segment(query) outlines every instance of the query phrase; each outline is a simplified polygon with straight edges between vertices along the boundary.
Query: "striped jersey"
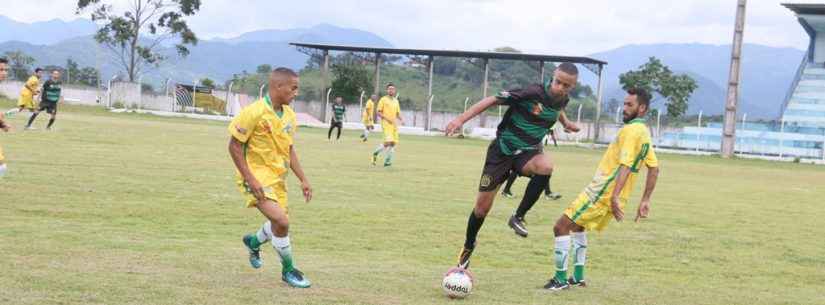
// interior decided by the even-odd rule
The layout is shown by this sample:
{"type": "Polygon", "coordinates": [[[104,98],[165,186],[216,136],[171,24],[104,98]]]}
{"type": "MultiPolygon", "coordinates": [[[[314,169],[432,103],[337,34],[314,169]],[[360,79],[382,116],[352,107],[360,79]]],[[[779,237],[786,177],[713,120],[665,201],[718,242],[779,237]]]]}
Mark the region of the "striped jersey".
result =
{"type": "Polygon", "coordinates": [[[497,96],[499,102],[509,107],[497,128],[496,141],[502,153],[506,155],[516,155],[527,150],[540,150],[542,139],[548,134],[550,129],[556,122],[560,114],[568,104],[569,100],[566,96],[561,98],[552,96],[547,92],[546,87],[539,84],[532,84],[525,88],[501,92],[497,96]]]}

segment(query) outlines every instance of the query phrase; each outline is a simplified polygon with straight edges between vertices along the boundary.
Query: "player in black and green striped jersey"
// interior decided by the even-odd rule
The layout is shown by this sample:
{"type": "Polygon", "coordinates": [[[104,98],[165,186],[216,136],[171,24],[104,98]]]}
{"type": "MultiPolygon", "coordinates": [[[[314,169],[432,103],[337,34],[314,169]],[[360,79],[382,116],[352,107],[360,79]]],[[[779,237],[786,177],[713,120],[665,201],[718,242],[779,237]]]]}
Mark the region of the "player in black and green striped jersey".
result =
{"type": "MultiPolygon", "coordinates": [[[[476,238],[486,216],[490,210],[499,187],[507,178],[510,171],[516,171],[522,175],[532,177],[524,196],[533,196],[537,199],[553,169],[553,164],[542,150],[542,141],[556,121],[560,122],[567,132],[576,132],[580,128],[566,118],[563,111],[569,101],[568,94],[577,84],[578,70],[572,63],[562,63],[554,72],[552,80],[545,85],[534,84],[522,89],[505,91],[496,96],[486,97],[448,124],[445,129],[447,137],[460,131],[463,124],[494,105],[509,106],[497,130],[497,136],[489,145],[476,200],[475,206],[468,219],[465,242],[458,259],[458,267],[465,269],[469,267],[470,257],[476,245],[476,238]]],[[[523,215],[536,201],[524,202],[510,219],[511,227],[526,232],[523,219],[523,215]]]]}
{"type": "Polygon", "coordinates": [[[342,125],[346,111],[346,107],[343,103],[342,97],[338,96],[332,106],[333,116],[328,133],[328,140],[331,140],[331,136],[333,129],[337,128],[337,132],[336,141],[340,140],[342,125]]]}
{"type": "Polygon", "coordinates": [[[47,126],[47,130],[51,130],[57,114],[57,106],[62,97],[62,84],[60,80],[62,74],[57,69],[51,72],[51,79],[50,79],[44,83],[41,92],[41,102],[38,109],[30,118],[25,129],[28,130],[32,129],[31,125],[39,114],[41,112],[45,110],[51,116],[47,126]]]}

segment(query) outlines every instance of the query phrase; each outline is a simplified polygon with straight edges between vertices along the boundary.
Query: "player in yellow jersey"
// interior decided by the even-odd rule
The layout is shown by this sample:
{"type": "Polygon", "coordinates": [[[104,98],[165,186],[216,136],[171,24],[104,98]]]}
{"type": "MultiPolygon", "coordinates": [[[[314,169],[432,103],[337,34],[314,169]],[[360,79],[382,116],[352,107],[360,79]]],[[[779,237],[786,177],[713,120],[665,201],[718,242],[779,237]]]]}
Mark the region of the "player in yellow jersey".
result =
{"type": "Polygon", "coordinates": [[[550,290],[560,290],[575,286],[585,286],[584,271],[587,245],[586,230],[604,230],[612,217],[621,222],[624,218],[624,207],[630,196],[637,174],[642,167],[647,167],[646,186],[636,213],[635,222],[647,217],[650,209],[650,197],[655,187],[659,171],[657,158],[651,146],[650,134],[643,118],[648,111],[651,96],[645,89],[629,89],[624,102],[623,111],[624,125],[619,131],[616,138],[609,146],[599,164],[593,180],[589,184],[567,208],[554,226],[555,240],[555,275],[543,288],[550,290]],[[572,277],[567,278],[567,259],[572,242],[574,273],[572,277]]]}
{"type": "Polygon", "coordinates": [[[375,112],[374,114],[375,107],[375,103],[374,101],[378,99],[376,94],[372,94],[369,100],[365,103],[364,110],[362,116],[362,122],[364,125],[364,130],[361,136],[362,141],[366,142],[369,134],[374,128],[374,122],[375,112]]]}
{"type": "Polygon", "coordinates": [[[377,159],[381,153],[385,153],[384,167],[391,166],[395,151],[395,147],[399,141],[399,137],[398,130],[403,122],[401,115],[400,105],[396,95],[396,88],[393,83],[389,83],[386,88],[388,94],[379,100],[377,107],[377,113],[381,119],[381,124],[384,137],[384,143],[378,145],[372,155],[372,164],[376,165],[377,159]]]}
{"type": "Polygon", "coordinates": [[[237,170],[236,181],[240,191],[245,197],[247,207],[255,207],[268,219],[256,233],[244,236],[243,241],[249,251],[249,261],[253,268],[261,268],[260,246],[271,240],[273,247],[280,257],[282,266],[282,280],[292,287],[308,288],[310,283],[294,265],[288,231],[289,226],[286,183],[288,171],[292,171],[300,181],[304,197],[308,203],[312,196],[312,188],[301,167],[293,143],[293,139],[297,126],[296,115],[289,105],[298,93],[298,75],[292,70],[285,68],[277,68],[270,74],[268,95],[245,108],[233,119],[228,128],[230,134],[229,151],[237,170]]]}
{"type": "MultiPolygon", "coordinates": [[[[5,57],[0,57],[0,82],[4,81],[8,74],[8,61],[5,57]]],[[[2,147],[0,147],[0,177],[4,177],[6,170],[5,158],[3,152],[2,147]]],[[[4,132],[8,132],[10,127],[5,123],[4,119],[5,117],[3,113],[0,113],[0,127],[4,132]]]]}
{"type": "Polygon", "coordinates": [[[35,112],[36,110],[34,102],[34,96],[39,94],[40,79],[42,78],[42,68],[36,68],[34,73],[26,82],[21,90],[20,96],[18,102],[18,112],[22,112],[22,111],[27,109],[31,112],[35,112]]]}

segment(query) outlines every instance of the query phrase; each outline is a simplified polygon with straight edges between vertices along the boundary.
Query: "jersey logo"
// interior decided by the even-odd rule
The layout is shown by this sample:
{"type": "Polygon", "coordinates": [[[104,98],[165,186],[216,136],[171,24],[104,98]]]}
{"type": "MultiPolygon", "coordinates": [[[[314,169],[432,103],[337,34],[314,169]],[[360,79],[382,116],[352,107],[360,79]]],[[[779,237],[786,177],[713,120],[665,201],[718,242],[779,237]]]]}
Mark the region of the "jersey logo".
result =
{"type": "Polygon", "coordinates": [[[269,133],[273,132],[272,131],[272,127],[270,123],[266,121],[264,121],[262,127],[269,133]]]}
{"type": "Polygon", "coordinates": [[[537,116],[543,111],[543,105],[542,107],[541,103],[535,103],[533,106],[532,113],[537,116]]]}
{"type": "Polygon", "coordinates": [[[480,185],[482,188],[486,188],[491,185],[492,179],[492,177],[488,174],[483,174],[480,181],[480,185]]]}
{"type": "Polygon", "coordinates": [[[290,133],[291,129],[292,129],[292,125],[290,124],[288,124],[281,130],[285,133],[290,133]]]}

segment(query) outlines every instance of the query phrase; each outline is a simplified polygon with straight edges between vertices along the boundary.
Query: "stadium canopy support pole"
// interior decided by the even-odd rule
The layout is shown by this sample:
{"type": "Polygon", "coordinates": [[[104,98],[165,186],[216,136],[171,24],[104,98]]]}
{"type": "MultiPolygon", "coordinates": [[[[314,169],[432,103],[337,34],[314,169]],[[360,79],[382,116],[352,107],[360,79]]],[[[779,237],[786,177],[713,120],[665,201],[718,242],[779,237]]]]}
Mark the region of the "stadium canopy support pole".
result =
{"type": "MultiPolygon", "coordinates": [[[[484,58],[483,61],[484,78],[483,81],[483,91],[482,98],[483,98],[487,97],[488,91],[489,64],[489,58],[484,58]]],[[[482,112],[480,118],[480,127],[484,129],[486,125],[486,121],[487,117],[486,112],[482,112]]],[[[502,106],[499,106],[499,113],[500,111],[500,107],[502,106]]]]}
{"type": "Polygon", "coordinates": [[[375,83],[374,90],[373,94],[374,94],[380,97],[379,92],[380,94],[380,70],[382,54],[380,53],[376,53],[375,56],[375,60],[374,75],[375,83]]]}
{"type": "Polygon", "coordinates": [[[747,0],[738,0],[732,51],[726,104],[721,148],[721,156],[724,158],[731,158],[735,153],[735,130],[736,132],[735,120],[739,90],[740,68],[740,64],[743,34],[745,23],[745,11],[747,0]]]}
{"type": "Polygon", "coordinates": [[[600,121],[602,100],[603,88],[603,65],[599,65],[598,69],[599,73],[598,74],[598,78],[596,102],[596,116],[594,124],[594,134],[593,138],[592,147],[594,147],[599,138],[600,121]]]}
{"type": "Polygon", "coordinates": [[[539,61],[539,66],[540,82],[543,86],[544,85],[545,79],[545,62],[543,61],[539,61]]]}
{"type": "Polygon", "coordinates": [[[225,112],[228,118],[229,117],[230,117],[231,108],[231,104],[230,100],[233,84],[234,86],[234,81],[231,81],[227,88],[227,90],[225,102],[225,112]]]}
{"type": "Polygon", "coordinates": [[[330,59],[329,50],[323,50],[323,57],[321,67],[321,89],[321,99],[322,108],[321,121],[326,122],[327,118],[327,107],[328,101],[324,93],[328,91],[329,83],[329,61],[330,59]]]}
{"type": "Polygon", "coordinates": [[[432,103],[433,97],[432,92],[433,76],[434,58],[431,54],[427,59],[428,83],[428,89],[427,93],[428,101],[426,110],[425,131],[430,131],[431,127],[432,103]]]}

